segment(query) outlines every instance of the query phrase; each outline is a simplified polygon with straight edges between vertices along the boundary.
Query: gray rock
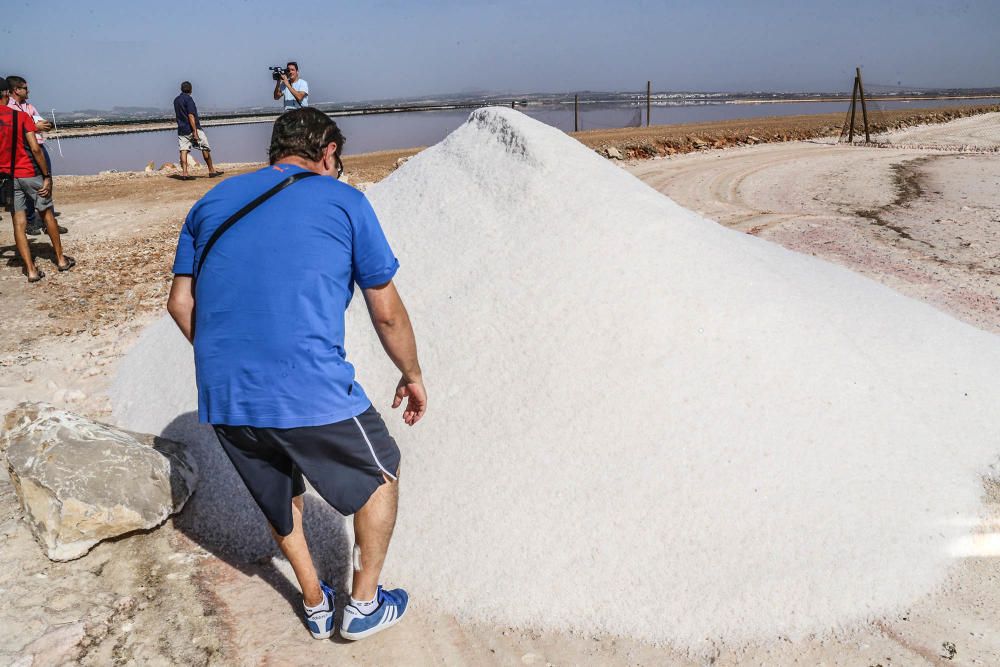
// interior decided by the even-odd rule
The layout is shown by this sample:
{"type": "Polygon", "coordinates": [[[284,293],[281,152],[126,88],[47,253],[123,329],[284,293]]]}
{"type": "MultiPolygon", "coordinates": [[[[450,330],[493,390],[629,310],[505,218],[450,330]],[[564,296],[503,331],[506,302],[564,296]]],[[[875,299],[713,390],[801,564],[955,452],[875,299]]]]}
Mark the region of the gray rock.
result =
{"type": "Polygon", "coordinates": [[[622,153],[615,147],[609,147],[607,150],[607,154],[609,158],[619,160],[623,159],[622,153]]]}
{"type": "Polygon", "coordinates": [[[5,451],[10,476],[32,532],[51,560],[63,561],[81,557],[100,541],[134,531],[156,527],[170,515],[180,510],[196,487],[197,468],[181,444],[150,435],[133,433],[87,419],[44,403],[22,403],[6,415],[0,448],[5,451]]]}
{"type": "Polygon", "coordinates": [[[21,664],[37,667],[44,665],[65,665],[75,663],[80,655],[79,643],[84,637],[84,622],[79,622],[56,626],[24,648],[22,658],[15,664],[21,664]],[[30,658],[25,662],[20,662],[26,658],[30,658]]]}

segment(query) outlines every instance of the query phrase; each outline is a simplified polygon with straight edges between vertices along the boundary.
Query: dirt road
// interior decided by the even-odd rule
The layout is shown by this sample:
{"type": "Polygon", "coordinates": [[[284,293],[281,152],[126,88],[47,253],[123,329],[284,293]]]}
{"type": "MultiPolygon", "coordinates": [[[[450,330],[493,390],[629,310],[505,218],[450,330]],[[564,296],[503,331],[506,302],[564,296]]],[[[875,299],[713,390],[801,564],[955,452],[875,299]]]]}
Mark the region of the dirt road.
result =
{"type": "Polygon", "coordinates": [[[795,142],[700,153],[631,164],[629,171],[679,203],[725,225],[840,264],[887,284],[901,292],[929,302],[984,329],[1000,333],[1000,161],[996,155],[959,152],[972,145],[985,149],[1000,147],[1000,114],[990,114],[902,132],[898,138],[933,143],[937,149],[864,148],[816,142],[795,142]]]}

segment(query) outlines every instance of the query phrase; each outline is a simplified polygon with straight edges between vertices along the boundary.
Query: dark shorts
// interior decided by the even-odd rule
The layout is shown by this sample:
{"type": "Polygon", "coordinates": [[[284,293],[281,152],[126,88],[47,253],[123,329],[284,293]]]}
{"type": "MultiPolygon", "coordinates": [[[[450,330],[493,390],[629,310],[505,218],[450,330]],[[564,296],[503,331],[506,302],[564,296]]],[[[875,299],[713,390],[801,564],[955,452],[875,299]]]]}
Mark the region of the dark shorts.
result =
{"type": "Polygon", "coordinates": [[[370,407],[356,417],[328,425],[283,429],[221,425],[214,426],[219,441],[259,507],[279,535],[288,535],[293,529],[291,499],[305,492],[304,477],[328,503],[345,516],[358,511],[386,478],[395,479],[400,465],[400,452],[375,407],[370,407]]]}

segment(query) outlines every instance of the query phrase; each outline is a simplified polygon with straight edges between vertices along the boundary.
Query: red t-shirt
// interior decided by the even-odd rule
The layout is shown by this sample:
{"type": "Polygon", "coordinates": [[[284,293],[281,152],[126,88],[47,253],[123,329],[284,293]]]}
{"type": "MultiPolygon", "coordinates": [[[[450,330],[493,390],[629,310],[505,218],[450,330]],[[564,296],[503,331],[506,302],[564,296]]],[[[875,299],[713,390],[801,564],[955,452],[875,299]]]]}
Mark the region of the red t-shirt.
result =
{"type": "Polygon", "coordinates": [[[5,106],[0,106],[0,174],[10,175],[10,161],[13,124],[13,114],[17,114],[18,137],[16,138],[15,165],[14,178],[31,178],[42,174],[27,146],[25,132],[36,132],[36,126],[32,118],[28,115],[5,106]]]}

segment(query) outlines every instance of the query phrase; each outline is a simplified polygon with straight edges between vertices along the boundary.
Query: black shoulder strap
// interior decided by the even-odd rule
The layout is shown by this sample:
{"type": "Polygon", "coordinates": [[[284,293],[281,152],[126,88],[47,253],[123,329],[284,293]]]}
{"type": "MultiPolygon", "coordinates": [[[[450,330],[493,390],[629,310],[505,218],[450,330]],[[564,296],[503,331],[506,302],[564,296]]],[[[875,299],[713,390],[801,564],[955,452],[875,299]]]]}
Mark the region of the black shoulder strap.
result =
{"type": "Polygon", "coordinates": [[[199,260],[194,279],[198,276],[207,257],[213,246],[224,233],[243,217],[265,201],[287,187],[299,181],[319,174],[309,171],[304,171],[290,176],[279,183],[244,206],[219,226],[209,239],[199,260]]]}
{"type": "Polygon", "coordinates": [[[21,138],[18,131],[18,112],[12,109],[12,125],[11,148],[10,177],[13,181],[16,171],[16,149],[18,140],[21,138]]]}
{"type": "Polygon", "coordinates": [[[17,143],[20,137],[18,130],[18,111],[11,109],[12,120],[11,149],[9,172],[9,177],[4,181],[2,186],[7,192],[0,193],[0,200],[2,200],[4,207],[9,203],[9,208],[12,213],[14,209],[13,200],[14,181],[16,170],[16,153],[17,143]]]}

